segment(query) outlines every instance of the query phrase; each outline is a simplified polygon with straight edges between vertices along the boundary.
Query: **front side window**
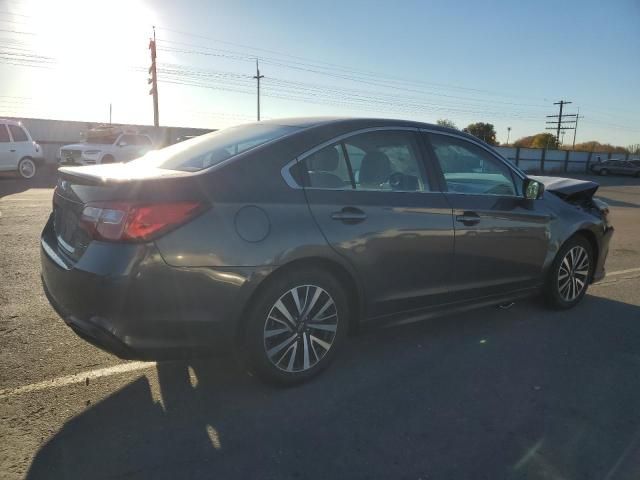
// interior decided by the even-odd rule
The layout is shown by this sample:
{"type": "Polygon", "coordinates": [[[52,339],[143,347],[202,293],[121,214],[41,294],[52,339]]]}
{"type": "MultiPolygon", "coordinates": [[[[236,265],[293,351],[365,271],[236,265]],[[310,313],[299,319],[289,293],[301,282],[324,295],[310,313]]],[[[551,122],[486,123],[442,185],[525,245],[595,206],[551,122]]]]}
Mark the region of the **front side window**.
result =
{"type": "Polygon", "coordinates": [[[431,134],[430,139],[435,155],[445,179],[448,191],[454,193],[500,195],[507,195],[516,196],[516,191],[511,172],[508,167],[480,147],[464,140],[444,135],[431,134]]]}
{"type": "Polygon", "coordinates": [[[137,137],[133,135],[122,135],[119,139],[118,141],[118,145],[129,146],[136,145],[136,139],[137,137]]]}
{"type": "Polygon", "coordinates": [[[137,135],[135,138],[135,144],[137,145],[146,146],[150,146],[151,144],[150,140],[147,136],[143,135],[137,135]]]}
{"type": "Polygon", "coordinates": [[[0,124],[0,143],[3,143],[10,142],[10,138],[5,124],[0,124]]]}
{"type": "Polygon", "coordinates": [[[300,183],[312,188],[333,188],[362,190],[415,192],[428,190],[418,154],[418,150],[413,132],[403,131],[375,131],[355,135],[320,150],[306,157],[292,169],[292,176],[300,183]]]}
{"type": "Polygon", "coordinates": [[[28,137],[24,130],[19,126],[15,125],[8,125],[10,131],[14,142],[24,142],[28,141],[28,137]]]}

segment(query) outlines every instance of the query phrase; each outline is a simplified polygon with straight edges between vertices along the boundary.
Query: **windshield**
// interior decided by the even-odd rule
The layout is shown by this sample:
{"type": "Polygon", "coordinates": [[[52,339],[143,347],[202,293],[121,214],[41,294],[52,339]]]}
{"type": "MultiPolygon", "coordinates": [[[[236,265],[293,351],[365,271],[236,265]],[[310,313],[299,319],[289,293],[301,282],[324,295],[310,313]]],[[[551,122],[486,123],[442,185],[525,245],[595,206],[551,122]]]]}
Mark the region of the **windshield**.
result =
{"type": "Polygon", "coordinates": [[[132,165],[193,172],[208,168],[243,152],[300,129],[295,127],[269,124],[257,124],[253,123],[229,128],[191,139],[160,150],[150,152],[145,156],[131,162],[132,165]]]}

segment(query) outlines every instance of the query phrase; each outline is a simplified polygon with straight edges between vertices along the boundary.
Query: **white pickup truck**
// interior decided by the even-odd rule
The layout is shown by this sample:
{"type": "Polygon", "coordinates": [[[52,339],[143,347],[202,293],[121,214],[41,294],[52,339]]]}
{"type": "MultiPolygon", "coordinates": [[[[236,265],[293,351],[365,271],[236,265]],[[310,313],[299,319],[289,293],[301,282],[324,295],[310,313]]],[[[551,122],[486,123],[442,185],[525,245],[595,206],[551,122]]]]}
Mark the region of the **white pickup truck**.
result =
{"type": "Polygon", "coordinates": [[[149,136],[142,134],[126,132],[112,129],[95,132],[89,131],[84,142],[65,146],[60,149],[59,160],[61,165],[87,165],[126,162],[143,155],[154,148],[153,144],[149,136]]]}

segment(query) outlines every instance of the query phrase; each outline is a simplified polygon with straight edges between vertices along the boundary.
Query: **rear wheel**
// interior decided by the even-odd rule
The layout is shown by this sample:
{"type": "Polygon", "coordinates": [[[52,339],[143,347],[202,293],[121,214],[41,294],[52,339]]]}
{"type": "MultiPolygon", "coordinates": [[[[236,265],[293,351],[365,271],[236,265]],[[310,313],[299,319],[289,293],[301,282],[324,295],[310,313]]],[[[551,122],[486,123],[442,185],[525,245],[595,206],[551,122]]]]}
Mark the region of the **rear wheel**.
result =
{"type": "Polygon", "coordinates": [[[20,160],[18,167],[18,172],[21,177],[25,179],[32,179],[36,175],[37,169],[35,162],[31,158],[27,157],[20,160]]]}
{"type": "Polygon", "coordinates": [[[580,301],[585,294],[593,271],[593,253],[591,245],[583,236],[577,235],[566,242],[558,253],[550,269],[545,287],[545,296],[549,305],[555,308],[566,309],[573,307],[580,301]]]}
{"type": "Polygon", "coordinates": [[[342,286],[339,281],[326,271],[315,268],[290,272],[272,280],[257,298],[249,315],[244,341],[247,357],[251,370],[263,380],[279,384],[290,385],[303,382],[321,372],[332,361],[345,339],[349,320],[348,302],[342,286]]]}

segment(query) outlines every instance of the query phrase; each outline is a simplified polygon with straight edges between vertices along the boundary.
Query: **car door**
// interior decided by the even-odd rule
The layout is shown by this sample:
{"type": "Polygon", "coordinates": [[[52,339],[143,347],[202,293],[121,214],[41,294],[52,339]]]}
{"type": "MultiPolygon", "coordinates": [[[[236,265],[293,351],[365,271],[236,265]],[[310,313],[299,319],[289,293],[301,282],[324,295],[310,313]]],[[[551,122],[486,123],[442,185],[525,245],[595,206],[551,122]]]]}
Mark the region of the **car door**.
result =
{"type": "Polygon", "coordinates": [[[18,156],[17,148],[12,142],[6,124],[0,123],[0,171],[14,170],[17,168],[18,156]]]}
{"type": "Polygon", "coordinates": [[[455,230],[455,245],[452,293],[457,292],[457,299],[470,299],[502,294],[535,286],[541,282],[543,264],[548,247],[550,215],[541,200],[526,200],[521,193],[523,179],[501,159],[479,144],[461,137],[430,132],[428,137],[433,157],[439,170],[445,196],[453,209],[455,230]]]}
{"type": "Polygon", "coordinates": [[[448,290],[453,259],[453,229],[451,208],[426,171],[416,129],[370,129],[349,134],[322,145],[300,157],[297,166],[312,214],[329,244],[352,265],[358,274],[365,291],[368,318],[386,316],[403,311],[425,308],[445,301],[448,290]]]}
{"type": "Polygon", "coordinates": [[[126,162],[138,156],[137,153],[139,147],[136,143],[136,135],[128,134],[124,134],[117,140],[117,147],[118,147],[116,160],[120,162],[126,162]]]}

